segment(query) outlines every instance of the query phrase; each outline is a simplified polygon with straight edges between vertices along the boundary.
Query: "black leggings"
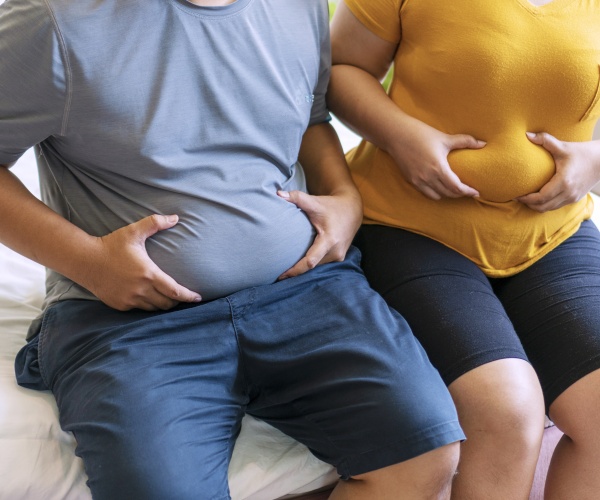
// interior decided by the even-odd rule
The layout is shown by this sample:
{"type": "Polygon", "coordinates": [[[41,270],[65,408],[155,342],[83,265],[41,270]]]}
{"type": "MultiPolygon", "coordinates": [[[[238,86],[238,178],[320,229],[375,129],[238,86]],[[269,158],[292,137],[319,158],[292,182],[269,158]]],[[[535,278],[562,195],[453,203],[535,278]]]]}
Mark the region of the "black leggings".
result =
{"type": "Polygon", "coordinates": [[[400,229],[374,225],[363,226],[354,241],[363,253],[362,265],[371,286],[381,294],[389,304],[405,317],[447,385],[474,368],[498,359],[517,358],[528,360],[537,372],[544,393],[547,409],[558,396],[573,383],[600,367],[600,233],[592,221],[585,221],[574,235],[532,266],[513,276],[499,279],[490,279],[471,261],[449,248],[429,238],[400,229]]]}

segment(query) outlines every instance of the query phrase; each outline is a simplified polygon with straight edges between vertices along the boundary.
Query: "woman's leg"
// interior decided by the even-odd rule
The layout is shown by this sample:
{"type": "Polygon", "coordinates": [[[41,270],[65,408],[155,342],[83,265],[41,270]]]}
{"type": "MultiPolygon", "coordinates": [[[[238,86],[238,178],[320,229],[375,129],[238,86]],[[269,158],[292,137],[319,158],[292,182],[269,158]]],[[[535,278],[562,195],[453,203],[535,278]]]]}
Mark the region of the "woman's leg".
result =
{"type": "Polygon", "coordinates": [[[538,262],[518,275],[494,285],[521,338],[526,351],[539,376],[543,388],[550,417],[561,431],[565,434],[557,447],[551,463],[546,486],[546,498],[551,499],[597,499],[600,491],[600,477],[597,472],[600,465],[600,428],[597,424],[600,406],[600,234],[590,221],[583,223],[578,232],[538,262]]]}
{"type": "Polygon", "coordinates": [[[363,268],[372,286],[396,309],[404,316],[446,382],[454,399],[467,441],[462,445],[459,472],[453,487],[453,499],[527,499],[532,483],[543,430],[543,401],[537,378],[529,363],[512,325],[486,277],[474,264],[450,249],[428,238],[401,230],[379,226],[362,227],[356,242],[363,253],[363,268]]]}

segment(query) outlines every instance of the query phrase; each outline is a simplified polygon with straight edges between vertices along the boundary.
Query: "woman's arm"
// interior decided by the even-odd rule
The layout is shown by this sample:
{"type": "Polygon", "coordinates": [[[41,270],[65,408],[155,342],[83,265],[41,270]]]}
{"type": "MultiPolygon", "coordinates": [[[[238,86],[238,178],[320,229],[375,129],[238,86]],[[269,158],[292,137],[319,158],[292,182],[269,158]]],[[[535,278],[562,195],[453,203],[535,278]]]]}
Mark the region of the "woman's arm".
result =
{"type": "Polygon", "coordinates": [[[328,93],[328,106],[343,123],[363,137],[388,153],[395,161],[404,177],[425,195],[433,199],[448,197],[477,196],[478,192],[460,181],[451,169],[447,161],[448,152],[455,149],[469,148],[478,149],[486,144],[468,135],[451,135],[445,134],[406,114],[388,97],[380,83],[393,62],[398,46],[377,36],[370,31],[356,18],[341,0],[331,24],[333,68],[328,93]]]}

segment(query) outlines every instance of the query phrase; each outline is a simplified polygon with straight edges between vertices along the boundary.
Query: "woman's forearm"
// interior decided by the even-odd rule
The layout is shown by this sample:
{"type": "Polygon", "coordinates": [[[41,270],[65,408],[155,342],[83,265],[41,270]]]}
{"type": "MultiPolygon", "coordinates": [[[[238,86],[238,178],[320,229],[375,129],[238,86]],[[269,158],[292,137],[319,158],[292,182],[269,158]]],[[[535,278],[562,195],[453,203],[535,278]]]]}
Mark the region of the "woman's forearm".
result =
{"type": "Polygon", "coordinates": [[[421,123],[405,113],[391,100],[378,80],[366,71],[354,66],[341,64],[333,66],[328,95],[328,105],[331,111],[347,126],[359,135],[390,154],[397,147],[402,146],[403,141],[409,141],[407,129],[421,123]]]}

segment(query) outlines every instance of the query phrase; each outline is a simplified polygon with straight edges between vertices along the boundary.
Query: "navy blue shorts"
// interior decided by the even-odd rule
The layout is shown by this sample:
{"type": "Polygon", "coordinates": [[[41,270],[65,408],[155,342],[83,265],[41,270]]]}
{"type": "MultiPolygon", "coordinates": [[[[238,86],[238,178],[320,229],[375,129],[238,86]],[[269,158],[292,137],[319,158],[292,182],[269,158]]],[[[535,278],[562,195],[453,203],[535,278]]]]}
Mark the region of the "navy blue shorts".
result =
{"type": "Polygon", "coordinates": [[[228,464],[244,411],[267,422],[306,445],[319,458],[336,466],[340,475],[346,478],[404,461],[441,446],[464,439],[451,398],[443,382],[401,316],[391,309],[369,286],[360,269],[360,253],[352,248],[345,262],[323,265],[304,275],[270,285],[245,290],[219,300],[163,312],[119,312],[95,301],[68,301],[56,303],[45,312],[39,334],[19,353],[16,362],[17,379],[22,386],[52,390],[58,403],[62,428],[74,433],[95,499],[164,499],[229,498],[227,483],[228,464]]]}
{"type": "Polygon", "coordinates": [[[465,373],[488,362],[505,358],[517,358],[529,360],[539,376],[547,409],[561,393],[575,382],[600,367],[600,233],[592,221],[585,221],[576,233],[543,258],[515,276],[499,279],[488,279],[475,264],[451,249],[429,238],[403,230],[384,226],[363,226],[355,241],[363,255],[362,265],[371,285],[384,296],[388,304],[403,315],[448,385],[465,373]]]}

